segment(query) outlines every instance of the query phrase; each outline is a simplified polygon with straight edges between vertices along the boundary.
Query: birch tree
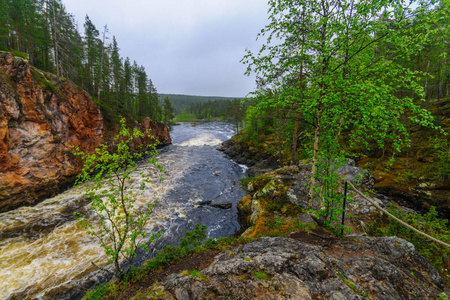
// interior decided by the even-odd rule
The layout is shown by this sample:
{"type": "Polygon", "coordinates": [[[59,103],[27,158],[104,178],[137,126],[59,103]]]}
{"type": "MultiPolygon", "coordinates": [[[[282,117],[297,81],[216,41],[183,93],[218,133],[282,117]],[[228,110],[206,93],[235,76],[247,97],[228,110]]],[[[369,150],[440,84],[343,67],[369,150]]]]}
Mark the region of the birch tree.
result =
{"type": "MultiPolygon", "coordinates": [[[[325,161],[329,168],[336,157],[343,155],[342,140],[342,130],[348,131],[350,142],[361,143],[367,148],[370,140],[377,140],[381,143],[388,138],[393,139],[393,147],[399,150],[401,145],[408,142],[408,135],[404,125],[400,121],[400,117],[407,108],[412,113],[410,117],[413,122],[420,122],[424,125],[430,125],[430,115],[413,103],[413,98],[395,93],[400,89],[414,91],[416,95],[423,97],[423,90],[416,80],[416,73],[400,65],[387,56],[380,57],[374,53],[388,41],[393,51],[400,51],[405,55],[420,48],[426,37],[416,36],[414,41],[403,39],[398,29],[410,24],[413,13],[403,1],[368,1],[342,0],[338,1],[324,0],[317,1],[305,0],[269,0],[269,15],[270,23],[259,33],[258,38],[267,37],[267,42],[257,54],[248,52],[242,61],[248,65],[247,74],[255,72],[260,79],[261,88],[268,88],[277,91],[279,101],[286,106],[294,104],[298,120],[300,116],[309,126],[311,141],[308,147],[312,160],[308,207],[312,209],[314,199],[319,160],[325,161]]],[[[269,104],[262,100],[257,107],[262,108],[269,104]]],[[[323,201],[319,199],[320,207],[323,201]]]]}

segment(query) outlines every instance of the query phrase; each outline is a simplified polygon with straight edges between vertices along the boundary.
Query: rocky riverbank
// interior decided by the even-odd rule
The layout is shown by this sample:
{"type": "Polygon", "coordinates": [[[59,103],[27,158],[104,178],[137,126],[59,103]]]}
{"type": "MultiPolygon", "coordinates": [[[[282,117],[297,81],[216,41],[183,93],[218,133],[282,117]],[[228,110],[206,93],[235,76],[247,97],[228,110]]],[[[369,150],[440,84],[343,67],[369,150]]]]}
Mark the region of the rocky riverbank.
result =
{"type": "MultiPolygon", "coordinates": [[[[110,137],[114,135],[117,128],[113,126],[107,126],[99,108],[86,92],[64,79],[56,85],[54,75],[39,70],[33,67],[25,60],[6,52],[0,52],[0,212],[26,205],[32,205],[63,190],[72,184],[81,167],[80,161],[71,152],[71,146],[77,146],[83,151],[89,153],[101,143],[112,144],[110,137]]],[[[151,130],[151,134],[157,138],[160,144],[167,144],[171,142],[166,126],[145,119],[139,126],[142,131],[151,130]]],[[[146,139],[143,143],[154,142],[146,139]]]]}
{"type": "Polygon", "coordinates": [[[247,176],[251,177],[268,172],[281,167],[281,164],[277,160],[277,159],[268,153],[255,151],[251,150],[247,144],[238,142],[233,138],[232,138],[222,143],[218,150],[223,152],[226,154],[239,164],[243,164],[249,167],[246,173],[247,176]]]}

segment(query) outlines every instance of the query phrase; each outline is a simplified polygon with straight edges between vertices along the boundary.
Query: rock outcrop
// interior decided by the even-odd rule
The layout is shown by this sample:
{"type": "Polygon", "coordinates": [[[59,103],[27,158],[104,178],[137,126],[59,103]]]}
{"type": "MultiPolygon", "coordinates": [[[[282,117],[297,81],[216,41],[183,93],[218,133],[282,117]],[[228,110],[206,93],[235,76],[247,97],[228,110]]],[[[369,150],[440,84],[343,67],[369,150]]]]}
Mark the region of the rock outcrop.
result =
{"type": "Polygon", "coordinates": [[[222,143],[218,150],[223,152],[229,156],[239,164],[244,164],[250,168],[246,171],[246,176],[252,177],[269,172],[278,168],[282,166],[274,157],[267,153],[252,151],[246,144],[241,142],[237,142],[232,138],[222,143]]]}
{"type": "MultiPolygon", "coordinates": [[[[246,188],[248,195],[239,201],[237,205],[238,219],[244,236],[251,236],[255,231],[260,217],[269,214],[272,206],[266,207],[268,202],[276,205],[281,204],[292,204],[300,208],[306,209],[309,189],[309,180],[311,172],[311,164],[300,164],[296,166],[290,166],[281,168],[271,172],[260,175],[250,180],[246,188]]],[[[355,167],[353,161],[349,160],[347,164],[339,168],[336,172],[341,178],[346,179],[358,186],[364,191],[369,190],[373,187],[374,181],[373,177],[365,170],[355,167]]],[[[353,200],[347,202],[347,211],[353,215],[362,214],[369,214],[375,210],[374,206],[353,191],[348,190],[347,196],[347,200],[353,200]]],[[[383,207],[387,204],[386,200],[373,197],[371,199],[383,207]]],[[[319,202],[317,198],[313,203],[314,209],[318,209],[319,202]]],[[[320,187],[321,183],[319,179],[317,183],[320,187]]],[[[351,222],[347,217],[346,223],[351,222]]],[[[341,193],[344,189],[341,185],[341,193]]],[[[337,218],[340,220],[340,214],[337,218]]]]}
{"type": "Polygon", "coordinates": [[[261,238],[243,246],[217,256],[212,264],[194,276],[175,274],[169,276],[157,286],[152,289],[161,295],[156,299],[176,299],[180,300],[197,299],[343,299],[437,299],[439,294],[444,295],[444,282],[436,270],[421,256],[415,251],[413,245],[397,237],[375,238],[360,236],[354,236],[344,240],[336,240],[326,246],[310,244],[292,238],[270,237],[261,238]]]}
{"type": "MultiPolygon", "coordinates": [[[[78,146],[83,152],[90,152],[101,143],[108,143],[107,137],[114,135],[114,130],[110,131],[105,130],[104,121],[100,110],[94,103],[86,92],[65,80],[59,85],[55,85],[53,75],[41,71],[32,67],[26,60],[15,57],[10,53],[0,52],[0,213],[20,206],[31,205],[57,193],[66,186],[72,184],[81,167],[80,162],[72,155],[70,146],[78,146]]],[[[141,131],[150,128],[161,144],[171,143],[167,128],[148,120],[141,124],[141,131]]]]}

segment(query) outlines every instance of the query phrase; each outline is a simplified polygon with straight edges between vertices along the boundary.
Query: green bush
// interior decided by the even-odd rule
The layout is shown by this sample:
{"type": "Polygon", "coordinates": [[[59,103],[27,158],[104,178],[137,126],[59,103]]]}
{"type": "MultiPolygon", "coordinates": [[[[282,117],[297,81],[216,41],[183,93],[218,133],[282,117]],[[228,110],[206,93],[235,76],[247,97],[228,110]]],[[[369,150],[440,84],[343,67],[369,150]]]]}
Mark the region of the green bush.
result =
{"type": "Polygon", "coordinates": [[[450,180],[450,141],[445,138],[437,138],[433,140],[432,144],[434,148],[435,152],[434,156],[435,162],[432,164],[436,174],[435,177],[436,180],[441,181],[450,180]]]}
{"type": "MultiPolygon", "coordinates": [[[[448,255],[450,255],[450,249],[440,244],[431,241],[425,237],[407,228],[391,218],[385,215],[382,220],[375,220],[368,226],[369,234],[380,236],[397,236],[405,239],[414,244],[417,252],[423,256],[435,267],[442,272],[444,265],[448,263],[448,255]]],[[[416,213],[405,213],[401,210],[391,206],[388,211],[400,219],[406,222],[412,226],[446,243],[450,243],[450,230],[447,225],[448,220],[438,218],[438,214],[434,206],[430,208],[429,212],[423,215],[416,213]]]]}

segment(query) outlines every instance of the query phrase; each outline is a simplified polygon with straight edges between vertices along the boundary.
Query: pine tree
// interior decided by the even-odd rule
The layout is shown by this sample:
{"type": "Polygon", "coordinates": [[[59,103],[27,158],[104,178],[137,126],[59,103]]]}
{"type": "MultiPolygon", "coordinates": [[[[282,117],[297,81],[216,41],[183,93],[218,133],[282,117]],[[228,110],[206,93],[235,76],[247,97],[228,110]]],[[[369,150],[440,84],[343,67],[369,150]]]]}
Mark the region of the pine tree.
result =
{"type": "Polygon", "coordinates": [[[175,116],[174,113],[174,109],[168,97],[165,97],[163,101],[163,110],[164,114],[163,119],[164,123],[170,127],[175,116]]]}
{"type": "Polygon", "coordinates": [[[119,48],[115,36],[113,36],[113,40],[111,54],[111,64],[112,80],[114,95],[112,101],[114,109],[115,108],[123,107],[122,99],[120,93],[120,84],[122,80],[123,75],[123,71],[122,60],[119,54],[119,48]]]}
{"type": "Polygon", "coordinates": [[[89,92],[87,93],[93,94],[95,87],[96,80],[95,75],[98,64],[99,52],[98,54],[99,44],[99,39],[98,41],[99,32],[94,25],[87,15],[86,16],[84,25],[85,33],[85,38],[84,36],[85,44],[85,80],[85,89],[89,92]]]}

